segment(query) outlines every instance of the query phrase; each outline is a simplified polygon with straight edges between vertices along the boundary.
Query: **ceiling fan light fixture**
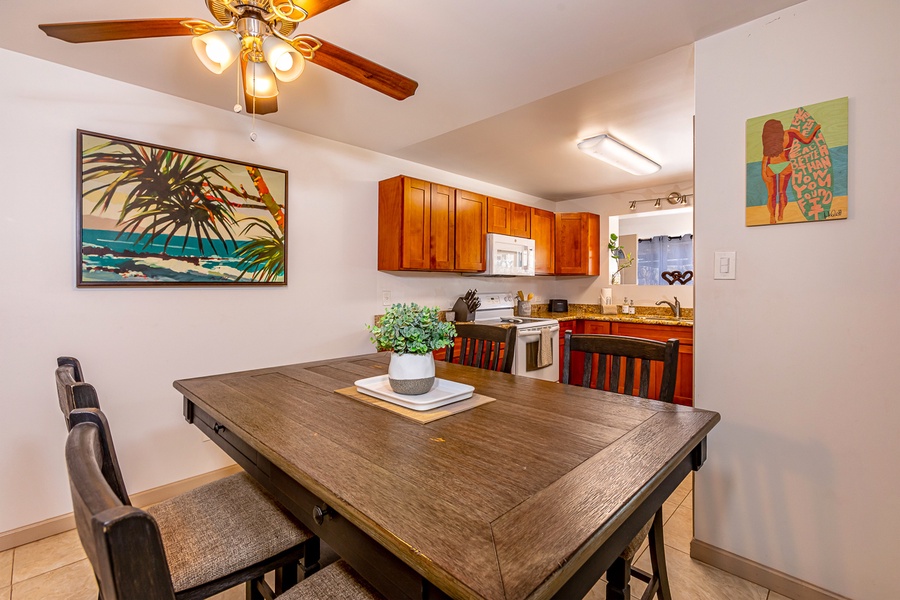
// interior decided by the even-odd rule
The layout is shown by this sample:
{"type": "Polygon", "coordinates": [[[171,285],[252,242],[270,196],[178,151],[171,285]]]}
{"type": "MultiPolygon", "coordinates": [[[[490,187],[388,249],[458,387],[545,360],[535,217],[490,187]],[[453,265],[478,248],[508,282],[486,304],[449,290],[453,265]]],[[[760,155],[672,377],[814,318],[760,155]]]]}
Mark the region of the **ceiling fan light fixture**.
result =
{"type": "Polygon", "coordinates": [[[645,156],[637,152],[606,133],[581,140],[577,146],[582,152],[632,174],[637,175],[648,175],[659,171],[661,166],[645,156]]]}
{"type": "Polygon", "coordinates": [[[272,98],[277,96],[278,92],[276,79],[274,74],[267,64],[263,62],[247,61],[245,75],[245,86],[246,92],[249,96],[259,98],[272,98]]]}
{"type": "Polygon", "coordinates": [[[198,58],[207,69],[216,74],[220,74],[232,64],[240,54],[241,48],[241,42],[232,31],[213,31],[199,36],[195,36],[192,40],[192,46],[198,58]]]}
{"type": "Polygon", "coordinates": [[[302,54],[289,44],[273,35],[265,39],[262,44],[263,53],[266,61],[276,77],[281,81],[288,82],[296,80],[304,70],[305,64],[305,59],[302,54]]]}

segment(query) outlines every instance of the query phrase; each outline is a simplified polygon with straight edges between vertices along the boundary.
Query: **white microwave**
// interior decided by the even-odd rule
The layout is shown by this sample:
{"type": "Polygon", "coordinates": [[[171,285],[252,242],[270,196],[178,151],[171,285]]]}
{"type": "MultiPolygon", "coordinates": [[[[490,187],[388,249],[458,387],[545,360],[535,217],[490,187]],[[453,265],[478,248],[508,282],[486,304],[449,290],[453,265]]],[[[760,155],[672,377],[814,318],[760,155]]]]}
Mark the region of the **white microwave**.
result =
{"type": "Polygon", "coordinates": [[[500,234],[490,233],[486,237],[486,249],[487,263],[484,275],[495,276],[535,276],[534,262],[535,256],[535,241],[527,238],[514,237],[500,234]]]}

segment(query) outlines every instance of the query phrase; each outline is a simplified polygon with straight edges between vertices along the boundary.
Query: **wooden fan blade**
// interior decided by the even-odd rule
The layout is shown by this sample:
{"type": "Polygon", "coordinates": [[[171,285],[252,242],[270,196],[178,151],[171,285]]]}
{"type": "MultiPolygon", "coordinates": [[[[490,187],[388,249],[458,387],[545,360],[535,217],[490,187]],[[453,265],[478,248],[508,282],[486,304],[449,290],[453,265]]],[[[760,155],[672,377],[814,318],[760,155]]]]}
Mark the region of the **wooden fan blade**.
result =
{"type": "Polygon", "coordinates": [[[308,18],[314,16],[346,2],[350,0],[293,0],[294,4],[304,9],[308,14],[308,18]]]}
{"type": "Polygon", "coordinates": [[[191,35],[191,31],[180,23],[186,19],[168,18],[156,19],[120,20],[46,24],[40,24],[39,28],[45,32],[48,36],[72,43],[78,43],[134,39],[191,35]]]}
{"type": "Polygon", "coordinates": [[[403,100],[415,93],[419,83],[389,69],[317,37],[322,46],[316,50],[311,62],[326,68],[351,79],[398,100],[403,100]]]}

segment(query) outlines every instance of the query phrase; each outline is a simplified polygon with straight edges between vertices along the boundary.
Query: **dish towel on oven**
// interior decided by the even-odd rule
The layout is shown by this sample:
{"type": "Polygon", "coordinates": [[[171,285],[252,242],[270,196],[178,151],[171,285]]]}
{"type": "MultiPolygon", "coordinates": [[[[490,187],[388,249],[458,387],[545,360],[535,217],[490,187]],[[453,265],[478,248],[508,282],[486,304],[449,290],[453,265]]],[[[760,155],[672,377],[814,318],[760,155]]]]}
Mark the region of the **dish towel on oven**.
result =
{"type": "Polygon", "coordinates": [[[540,330],[540,344],[536,368],[542,368],[552,365],[553,361],[553,354],[551,330],[549,327],[545,327],[540,330]]]}

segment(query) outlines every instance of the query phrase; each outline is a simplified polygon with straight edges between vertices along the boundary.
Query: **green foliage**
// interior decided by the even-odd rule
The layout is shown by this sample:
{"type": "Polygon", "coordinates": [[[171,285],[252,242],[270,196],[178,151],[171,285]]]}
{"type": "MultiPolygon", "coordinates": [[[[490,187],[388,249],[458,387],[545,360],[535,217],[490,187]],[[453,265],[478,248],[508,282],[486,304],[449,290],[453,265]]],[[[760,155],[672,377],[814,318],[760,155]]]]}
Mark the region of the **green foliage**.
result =
{"type": "Polygon", "coordinates": [[[240,281],[249,271],[252,281],[258,280],[268,282],[283,278],[285,270],[284,255],[284,236],[277,231],[268,221],[254,217],[248,217],[241,220],[241,223],[248,222],[242,233],[246,234],[255,228],[263,231],[264,235],[254,237],[248,242],[237,249],[233,254],[241,259],[239,265],[243,269],[236,281],[240,281]]]}
{"type": "Polygon", "coordinates": [[[82,174],[85,197],[100,195],[90,212],[106,212],[118,190],[127,193],[117,222],[125,227],[117,236],[141,232],[135,244],[143,242],[145,248],[158,237],[165,237],[165,251],[176,234],[184,234],[183,252],[190,234],[197,239],[201,252],[205,252],[205,240],[211,247],[214,238],[226,245],[226,237],[234,244],[231,228],[236,224],[235,214],[223,191],[224,186],[233,187],[220,166],[212,166],[200,157],[186,155],[164,149],[152,149],[125,142],[107,142],[84,151],[84,170],[82,174]],[[95,187],[88,189],[89,182],[97,182],[95,187]]]}
{"type": "Polygon", "coordinates": [[[618,236],[611,232],[608,244],[608,248],[612,258],[616,260],[618,269],[614,272],[612,277],[614,277],[623,270],[632,266],[634,262],[634,256],[630,253],[626,254],[618,243],[618,236]]]}
{"type": "Polygon", "coordinates": [[[371,334],[370,339],[379,350],[391,350],[399,354],[409,353],[414,354],[423,354],[452,345],[456,332],[454,323],[440,321],[440,311],[437,307],[431,308],[410,304],[395,304],[388,308],[380,322],[374,326],[366,326],[371,334]]]}

